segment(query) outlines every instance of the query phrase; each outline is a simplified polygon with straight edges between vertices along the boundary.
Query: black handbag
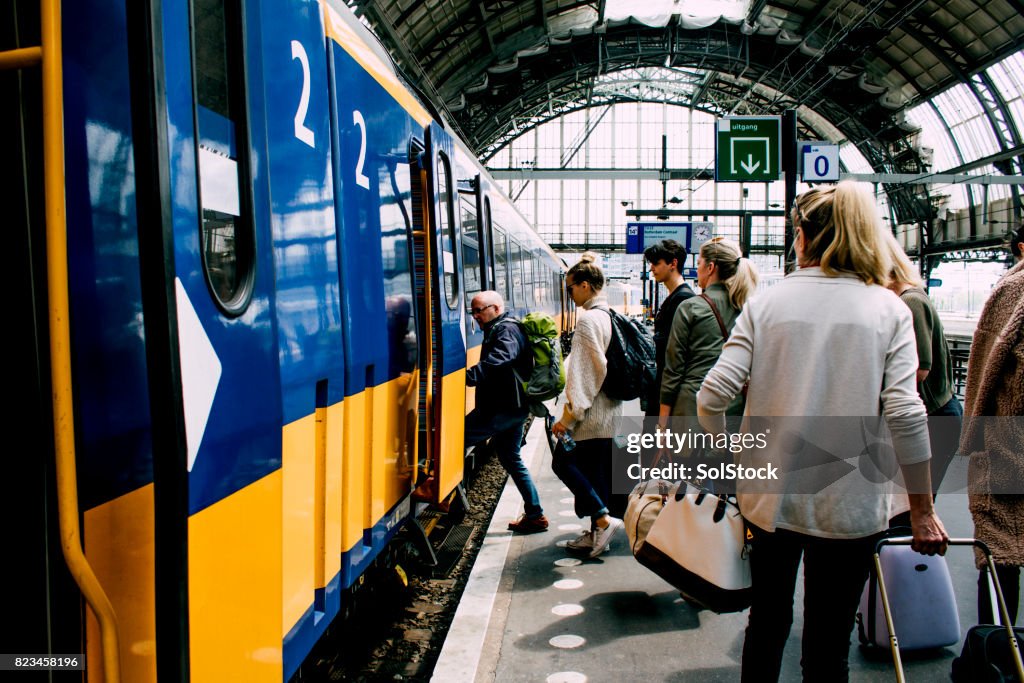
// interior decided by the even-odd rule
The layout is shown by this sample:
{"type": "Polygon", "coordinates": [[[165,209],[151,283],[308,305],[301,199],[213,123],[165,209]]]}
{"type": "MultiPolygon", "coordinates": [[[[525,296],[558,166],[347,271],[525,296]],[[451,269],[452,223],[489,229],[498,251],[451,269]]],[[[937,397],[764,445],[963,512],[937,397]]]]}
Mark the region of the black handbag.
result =
{"type": "Polygon", "coordinates": [[[1003,625],[983,624],[972,627],[967,633],[961,655],[952,662],[952,680],[956,683],[1000,683],[1012,681],[1024,682],[1024,661],[1021,657],[1023,629],[1013,627],[991,553],[984,543],[975,540],[974,544],[984,552],[993,604],[993,614],[998,614],[1003,625]],[[1011,642],[1010,633],[1014,636],[1011,642]]]}
{"type": "MultiPolygon", "coordinates": [[[[961,655],[952,661],[952,680],[956,683],[1000,683],[1018,680],[1007,629],[1003,626],[991,625],[977,625],[968,630],[961,655]]],[[[1014,628],[1019,649],[1024,649],[1024,628],[1014,628]]]]}

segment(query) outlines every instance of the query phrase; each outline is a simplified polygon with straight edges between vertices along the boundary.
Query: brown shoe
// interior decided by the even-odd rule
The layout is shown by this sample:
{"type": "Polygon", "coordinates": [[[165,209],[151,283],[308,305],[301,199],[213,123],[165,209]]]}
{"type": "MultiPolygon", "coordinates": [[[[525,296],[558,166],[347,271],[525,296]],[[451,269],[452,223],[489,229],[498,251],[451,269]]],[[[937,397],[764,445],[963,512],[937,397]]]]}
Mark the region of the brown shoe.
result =
{"type": "Polygon", "coordinates": [[[524,515],[517,520],[508,524],[508,529],[516,533],[523,534],[529,534],[547,531],[549,523],[545,516],[541,516],[536,518],[528,518],[524,515]]]}

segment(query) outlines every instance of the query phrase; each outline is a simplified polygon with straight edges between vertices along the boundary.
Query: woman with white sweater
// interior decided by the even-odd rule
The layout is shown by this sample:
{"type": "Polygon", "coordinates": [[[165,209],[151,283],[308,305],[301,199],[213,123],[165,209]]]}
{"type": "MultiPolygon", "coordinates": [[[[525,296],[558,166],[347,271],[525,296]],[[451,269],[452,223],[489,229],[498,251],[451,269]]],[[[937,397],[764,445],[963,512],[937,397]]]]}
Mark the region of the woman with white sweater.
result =
{"type": "Polygon", "coordinates": [[[606,354],[612,335],[612,330],[607,298],[601,294],[605,281],[603,273],[594,261],[596,257],[588,252],[566,274],[566,288],[579,310],[573,336],[572,349],[566,364],[566,401],[561,419],[553,425],[552,432],[560,440],[553,456],[552,469],[574,495],[576,513],[580,518],[591,517],[592,528],[566,544],[570,550],[587,553],[589,557],[596,557],[604,551],[615,532],[624,524],[610,515],[608,509],[611,491],[613,437],[622,411],[622,402],[608,397],[600,390],[608,372],[606,354]],[[571,431],[576,447],[567,451],[564,444],[564,436],[571,431]]]}
{"type": "Polygon", "coordinates": [[[780,487],[767,492],[755,483],[738,481],[739,504],[749,529],[753,599],[742,654],[741,681],[777,681],[793,618],[793,595],[801,558],[804,566],[804,624],[801,663],[804,681],[847,681],[849,640],[859,599],[869,571],[874,543],[887,528],[892,482],[848,472],[834,482],[800,488],[801,472],[813,466],[817,451],[809,447],[834,436],[821,417],[844,416],[870,422],[885,416],[892,436],[892,448],[909,489],[914,549],[927,554],[944,553],[949,538],[933,509],[929,477],[929,447],[925,409],[916,388],[917,357],[910,310],[884,287],[891,269],[873,197],[850,182],[830,188],[813,189],[797,197],[793,210],[794,248],[800,269],[745,304],[716,365],[708,373],[696,398],[702,425],[719,433],[722,414],[750,378],[744,416],[753,423],[757,417],[792,416],[784,424],[799,420],[807,435],[801,447],[794,437],[769,439],[768,448],[747,450],[744,464],[758,467],[770,458],[782,458],[780,487]]]}

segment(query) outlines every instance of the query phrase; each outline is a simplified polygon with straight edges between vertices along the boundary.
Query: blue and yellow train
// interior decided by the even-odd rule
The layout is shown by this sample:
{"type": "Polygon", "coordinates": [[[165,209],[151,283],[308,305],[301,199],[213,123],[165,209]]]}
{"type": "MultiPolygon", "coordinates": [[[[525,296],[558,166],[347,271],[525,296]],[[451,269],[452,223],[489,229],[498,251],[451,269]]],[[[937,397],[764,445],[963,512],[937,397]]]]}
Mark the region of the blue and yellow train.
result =
{"type": "Polygon", "coordinates": [[[13,630],[5,642],[8,652],[85,653],[87,680],[282,681],[293,675],[382,551],[425,505],[446,502],[464,477],[463,418],[474,402],[464,371],[478,360],[482,336],[466,310],[475,291],[498,289],[516,314],[540,310],[572,323],[562,283],[564,265],[531,229],[465,147],[404,80],[372,36],[338,0],[90,0],[34,3],[17,0],[0,27],[0,130],[15,179],[0,190],[11,238],[4,283],[11,304],[13,429],[27,431],[30,447],[10,450],[3,487],[13,630]]]}

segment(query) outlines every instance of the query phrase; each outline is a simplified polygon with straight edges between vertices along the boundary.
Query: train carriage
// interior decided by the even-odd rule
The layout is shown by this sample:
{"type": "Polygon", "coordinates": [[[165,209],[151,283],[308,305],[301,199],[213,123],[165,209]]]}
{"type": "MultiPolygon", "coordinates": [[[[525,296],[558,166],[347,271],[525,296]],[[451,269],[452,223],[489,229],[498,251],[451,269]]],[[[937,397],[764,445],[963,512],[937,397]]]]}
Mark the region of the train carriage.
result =
{"type": "Polygon", "coordinates": [[[478,360],[482,336],[467,312],[472,295],[483,289],[501,290],[514,314],[543,310],[568,323],[562,263],[512,207],[477,161],[403,80],[370,33],[336,0],[164,0],[125,4],[93,0],[77,3],[44,2],[42,29],[34,23],[34,3],[16,2],[15,20],[0,35],[0,50],[22,49],[43,33],[41,59],[5,59],[3,74],[2,133],[21,162],[21,180],[1,190],[19,229],[5,285],[12,297],[18,359],[13,388],[24,397],[13,418],[34,432],[30,452],[16,463],[3,488],[13,540],[27,560],[17,566],[12,652],[85,652],[88,680],[288,680],[339,614],[370,567],[426,506],[446,503],[464,476],[463,419],[475,399],[465,385],[465,370],[478,360]]]}

